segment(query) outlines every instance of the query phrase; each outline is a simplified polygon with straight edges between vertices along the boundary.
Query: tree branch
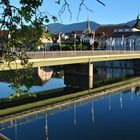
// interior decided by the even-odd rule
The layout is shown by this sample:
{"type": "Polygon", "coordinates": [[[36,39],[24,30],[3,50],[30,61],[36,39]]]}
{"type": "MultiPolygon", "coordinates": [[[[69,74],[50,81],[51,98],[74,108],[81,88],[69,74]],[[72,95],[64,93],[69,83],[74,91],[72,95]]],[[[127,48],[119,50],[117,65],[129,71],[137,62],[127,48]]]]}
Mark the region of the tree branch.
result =
{"type": "Polygon", "coordinates": [[[87,10],[91,12],[95,12],[94,11],[90,9],[84,4],[85,0],[81,0],[81,2],[79,6],[78,14],[76,18],[77,22],[78,21],[78,17],[79,18],[82,7],[83,5],[86,9],[87,10]]]}
{"type": "Polygon", "coordinates": [[[68,0],[64,0],[64,4],[63,4],[61,9],[60,10],[58,16],[59,14],[59,18],[60,18],[62,22],[61,16],[65,11],[66,9],[66,7],[70,15],[70,22],[72,18],[72,13],[70,7],[70,6],[67,1],[68,0]]]}
{"type": "Polygon", "coordinates": [[[103,1],[98,0],[95,0],[98,2],[104,6],[106,5],[102,2],[103,1]]]}

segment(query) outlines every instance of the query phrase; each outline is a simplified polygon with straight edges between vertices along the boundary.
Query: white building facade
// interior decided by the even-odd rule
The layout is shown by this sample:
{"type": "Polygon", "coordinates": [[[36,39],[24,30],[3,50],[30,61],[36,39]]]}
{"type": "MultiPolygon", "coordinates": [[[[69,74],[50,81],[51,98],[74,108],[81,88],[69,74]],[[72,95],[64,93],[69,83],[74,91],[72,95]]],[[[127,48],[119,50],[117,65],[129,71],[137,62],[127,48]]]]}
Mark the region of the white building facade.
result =
{"type": "Polygon", "coordinates": [[[123,26],[120,28],[115,29],[111,36],[106,39],[106,49],[109,50],[140,50],[140,16],[138,15],[136,24],[132,27],[127,26],[123,26]]]}

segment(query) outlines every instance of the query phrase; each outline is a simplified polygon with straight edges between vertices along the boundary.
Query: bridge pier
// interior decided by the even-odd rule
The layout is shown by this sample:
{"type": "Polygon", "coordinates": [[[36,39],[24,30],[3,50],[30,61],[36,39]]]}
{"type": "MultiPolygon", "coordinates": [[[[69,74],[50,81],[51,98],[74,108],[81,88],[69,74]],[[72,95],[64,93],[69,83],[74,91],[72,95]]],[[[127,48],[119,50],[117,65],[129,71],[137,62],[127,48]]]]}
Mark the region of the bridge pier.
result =
{"type": "Polygon", "coordinates": [[[70,65],[65,65],[64,68],[64,81],[66,85],[79,86],[85,88],[93,88],[93,64],[72,64],[70,65]]]}
{"type": "Polygon", "coordinates": [[[68,65],[64,65],[64,73],[67,74],[71,74],[81,76],[93,76],[93,64],[72,64],[68,65]]]}

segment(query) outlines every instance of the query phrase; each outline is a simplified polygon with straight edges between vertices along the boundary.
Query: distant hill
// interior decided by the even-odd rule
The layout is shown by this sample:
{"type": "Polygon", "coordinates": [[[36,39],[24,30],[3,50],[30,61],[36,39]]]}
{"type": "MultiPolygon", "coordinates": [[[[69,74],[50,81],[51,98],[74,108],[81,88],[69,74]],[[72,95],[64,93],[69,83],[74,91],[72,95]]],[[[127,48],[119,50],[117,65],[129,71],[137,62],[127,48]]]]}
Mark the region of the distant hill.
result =
{"type": "MultiPolygon", "coordinates": [[[[57,23],[50,24],[48,25],[48,29],[50,33],[58,33],[63,32],[63,33],[75,31],[73,30],[85,30],[87,25],[87,22],[79,22],[81,23],[68,24],[68,25],[57,23]]],[[[92,30],[94,31],[100,24],[96,23],[91,21],[90,23],[91,29],[92,30]]]]}
{"type": "MultiPolygon", "coordinates": [[[[87,21],[84,22],[76,23],[66,25],[64,24],[56,23],[50,24],[48,25],[48,29],[50,33],[61,33],[59,32],[66,33],[71,32],[75,30],[85,30],[87,25],[87,21]]],[[[95,22],[90,21],[92,22],[90,22],[91,28],[91,30],[95,31],[97,27],[101,25],[102,24],[99,24],[95,22]]],[[[115,24],[118,25],[127,25],[131,27],[136,23],[136,20],[133,20],[125,23],[115,24]]],[[[105,26],[110,26],[108,25],[102,25],[105,26]]],[[[115,25],[114,23],[113,25],[115,25]]]]}
{"type": "Polygon", "coordinates": [[[136,20],[133,20],[126,23],[126,24],[131,27],[136,23],[136,20]]]}

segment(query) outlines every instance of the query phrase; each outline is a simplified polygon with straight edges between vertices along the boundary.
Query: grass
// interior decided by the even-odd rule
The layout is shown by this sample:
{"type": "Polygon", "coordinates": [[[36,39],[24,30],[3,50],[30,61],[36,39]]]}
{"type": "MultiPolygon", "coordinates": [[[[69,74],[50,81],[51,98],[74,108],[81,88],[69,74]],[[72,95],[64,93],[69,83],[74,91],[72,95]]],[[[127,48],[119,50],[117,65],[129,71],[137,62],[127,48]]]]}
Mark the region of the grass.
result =
{"type": "Polygon", "coordinates": [[[0,110],[0,117],[2,117],[10,115],[21,112],[26,111],[32,109],[41,108],[39,107],[50,105],[54,105],[61,102],[65,101],[69,101],[79,99],[77,98],[83,97],[83,98],[87,96],[88,95],[95,94],[99,92],[108,93],[110,90],[115,91],[115,87],[117,91],[118,87],[122,87],[124,85],[133,84],[131,83],[138,82],[140,79],[140,77],[136,77],[134,78],[130,78],[126,80],[112,84],[106,85],[98,88],[86,90],[78,92],[72,93],[67,95],[63,95],[59,97],[56,97],[44,100],[31,103],[26,103],[28,104],[21,105],[14,107],[3,109],[0,110]]]}

